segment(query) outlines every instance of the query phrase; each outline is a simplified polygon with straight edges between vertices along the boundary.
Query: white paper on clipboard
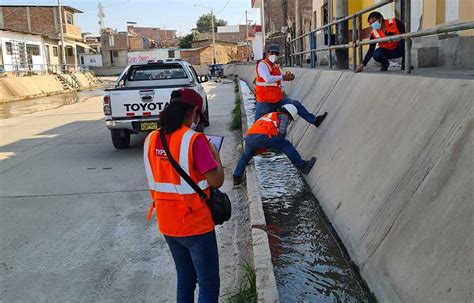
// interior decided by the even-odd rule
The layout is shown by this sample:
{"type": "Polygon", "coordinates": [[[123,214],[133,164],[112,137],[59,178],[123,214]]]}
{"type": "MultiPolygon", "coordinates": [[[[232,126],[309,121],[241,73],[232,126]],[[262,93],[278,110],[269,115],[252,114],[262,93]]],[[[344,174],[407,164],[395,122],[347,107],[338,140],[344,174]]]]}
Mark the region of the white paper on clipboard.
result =
{"type": "Polygon", "coordinates": [[[207,139],[216,146],[217,150],[220,151],[224,138],[225,137],[220,136],[208,135],[206,135],[207,139]]]}

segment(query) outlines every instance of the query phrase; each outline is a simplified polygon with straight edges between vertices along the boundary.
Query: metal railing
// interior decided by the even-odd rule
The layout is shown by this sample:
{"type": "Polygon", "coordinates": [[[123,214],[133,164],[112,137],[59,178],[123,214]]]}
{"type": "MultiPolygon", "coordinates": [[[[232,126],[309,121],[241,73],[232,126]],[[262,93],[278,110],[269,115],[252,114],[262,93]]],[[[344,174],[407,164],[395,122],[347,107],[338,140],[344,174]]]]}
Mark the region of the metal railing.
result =
{"type": "Polygon", "coordinates": [[[85,73],[89,71],[89,68],[86,66],[74,64],[63,64],[59,65],[51,64],[0,64],[0,74],[3,74],[17,76],[37,75],[56,74],[71,74],[77,72],[85,73]]]}
{"type": "Polygon", "coordinates": [[[353,69],[355,70],[357,66],[357,52],[359,56],[359,65],[363,60],[363,45],[376,44],[375,43],[405,40],[405,73],[411,73],[411,38],[421,37],[446,33],[465,30],[474,29],[474,21],[462,22],[453,24],[441,25],[437,27],[414,32],[410,32],[410,16],[411,14],[410,1],[406,1],[405,14],[405,23],[406,33],[392,36],[375,39],[362,40],[362,15],[393,2],[393,0],[387,0],[366,8],[355,13],[324,25],[311,31],[296,37],[288,41],[290,48],[290,65],[294,66],[297,57],[300,66],[303,66],[303,55],[310,53],[310,64],[312,68],[316,67],[316,52],[328,51],[328,65],[332,70],[333,62],[332,50],[352,48],[353,56],[353,69]],[[336,32],[341,23],[352,20],[352,41],[345,44],[332,45],[332,27],[336,25],[336,32]],[[316,32],[327,30],[327,46],[318,48],[316,44],[316,32]],[[304,38],[309,36],[309,50],[304,50],[304,38]],[[297,45],[299,49],[296,52],[297,45]]]}

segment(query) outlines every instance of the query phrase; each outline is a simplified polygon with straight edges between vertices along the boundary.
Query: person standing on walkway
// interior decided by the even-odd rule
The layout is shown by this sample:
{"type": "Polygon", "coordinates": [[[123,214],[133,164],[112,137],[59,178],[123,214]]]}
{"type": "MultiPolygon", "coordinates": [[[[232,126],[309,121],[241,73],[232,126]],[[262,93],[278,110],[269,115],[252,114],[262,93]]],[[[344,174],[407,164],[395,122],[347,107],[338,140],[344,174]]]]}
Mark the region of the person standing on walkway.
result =
{"type": "MultiPolygon", "coordinates": [[[[405,52],[405,45],[404,40],[398,40],[400,41],[384,42],[378,43],[378,48],[376,48],[376,44],[371,44],[362,64],[357,67],[355,71],[356,73],[361,72],[368,63],[372,57],[382,65],[381,71],[387,71],[390,64],[388,59],[402,58],[402,63],[401,70],[404,70],[405,52]]],[[[371,40],[381,38],[397,35],[405,33],[405,29],[404,25],[400,20],[393,18],[385,20],[382,14],[378,12],[371,12],[368,17],[368,21],[372,29],[370,37],[371,40]]]]}
{"type": "Polygon", "coordinates": [[[253,156],[258,153],[263,149],[267,149],[278,150],[284,153],[295,166],[304,174],[308,174],[316,162],[316,158],[314,157],[307,161],[303,160],[298,152],[290,142],[285,137],[287,132],[287,128],[290,122],[294,120],[298,113],[296,107],[292,104],[287,104],[282,106],[281,111],[269,113],[258,119],[248,130],[245,139],[245,146],[244,151],[233,173],[233,179],[234,185],[239,185],[242,181],[242,179],[246,166],[253,156]]]}
{"type": "Polygon", "coordinates": [[[266,49],[265,58],[257,64],[256,73],[256,87],[255,91],[257,104],[256,105],[255,120],[270,112],[274,112],[284,105],[287,104],[292,104],[297,108],[298,114],[309,123],[319,127],[326,117],[327,116],[327,112],[320,116],[316,116],[311,113],[302,105],[300,101],[287,98],[284,98],[283,91],[281,85],[281,81],[291,81],[295,79],[294,75],[290,73],[282,74],[281,70],[276,62],[280,53],[279,47],[275,45],[271,45],[266,49]]]}
{"type": "Polygon", "coordinates": [[[197,92],[189,88],[184,88],[173,91],[169,105],[160,114],[160,129],[149,134],[145,140],[144,149],[144,164],[153,202],[148,215],[148,221],[155,209],[160,232],[164,235],[174,261],[177,273],[177,303],[194,302],[194,292],[197,282],[199,286],[199,297],[198,302],[218,302],[220,285],[218,249],[212,216],[209,208],[206,203],[189,185],[178,173],[171,164],[160,137],[159,132],[164,131],[167,144],[172,157],[205,193],[210,197],[210,187],[219,188],[224,183],[224,173],[219,154],[214,145],[208,141],[204,134],[193,131],[201,120],[205,119],[202,113],[203,100],[197,92]]]}

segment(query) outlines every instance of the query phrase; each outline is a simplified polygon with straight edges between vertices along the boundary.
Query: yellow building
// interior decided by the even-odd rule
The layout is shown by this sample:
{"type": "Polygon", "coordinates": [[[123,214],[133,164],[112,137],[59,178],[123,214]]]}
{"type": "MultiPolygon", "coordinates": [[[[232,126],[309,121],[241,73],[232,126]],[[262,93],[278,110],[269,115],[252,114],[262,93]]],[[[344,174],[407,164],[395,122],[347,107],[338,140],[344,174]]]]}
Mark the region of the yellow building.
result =
{"type": "MultiPolygon", "coordinates": [[[[469,54],[474,48],[474,30],[460,32],[452,35],[435,36],[413,39],[413,61],[415,65],[426,66],[445,66],[474,67],[474,56],[469,54]]],[[[446,24],[469,21],[474,21],[474,0],[411,0],[411,31],[417,31],[427,29],[446,24]]],[[[331,0],[313,0],[312,28],[319,27],[334,20],[335,14],[336,0],[332,0],[332,8],[330,6],[331,0]]],[[[385,18],[397,17],[401,20],[402,10],[402,0],[394,0],[396,1],[375,10],[383,14],[385,18]]],[[[347,0],[349,15],[380,2],[382,0],[347,0]]],[[[370,28],[367,21],[368,12],[362,16],[363,37],[368,39],[370,28]]],[[[317,39],[318,47],[324,46],[328,42],[320,32],[317,39]]],[[[318,53],[319,58],[323,64],[327,61],[327,53],[318,53]]],[[[352,22],[349,22],[349,40],[352,35],[352,22]]],[[[349,52],[350,59],[352,63],[352,52],[349,52]]],[[[367,47],[364,47],[364,55],[367,47]]]]}

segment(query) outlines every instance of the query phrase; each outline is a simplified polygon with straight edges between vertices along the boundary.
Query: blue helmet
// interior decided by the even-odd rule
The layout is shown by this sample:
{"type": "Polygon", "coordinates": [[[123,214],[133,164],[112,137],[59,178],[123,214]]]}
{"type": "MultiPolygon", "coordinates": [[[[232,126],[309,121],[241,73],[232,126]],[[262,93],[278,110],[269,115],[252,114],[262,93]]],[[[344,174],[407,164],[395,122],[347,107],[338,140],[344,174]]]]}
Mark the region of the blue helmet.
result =
{"type": "Polygon", "coordinates": [[[272,51],[280,53],[278,52],[280,52],[280,48],[277,45],[273,44],[271,45],[269,45],[266,49],[267,52],[271,52],[272,51]]]}

